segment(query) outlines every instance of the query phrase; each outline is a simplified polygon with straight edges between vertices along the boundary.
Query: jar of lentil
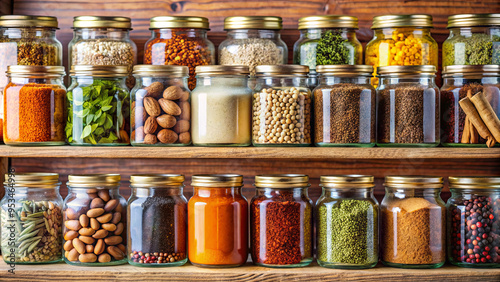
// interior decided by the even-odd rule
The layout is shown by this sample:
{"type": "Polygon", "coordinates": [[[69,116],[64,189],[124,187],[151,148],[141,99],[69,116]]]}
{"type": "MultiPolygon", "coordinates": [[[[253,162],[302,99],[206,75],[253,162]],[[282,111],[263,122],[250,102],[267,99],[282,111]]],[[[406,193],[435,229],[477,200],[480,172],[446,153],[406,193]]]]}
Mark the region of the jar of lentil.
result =
{"type": "Polygon", "coordinates": [[[215,48],[213,43],[207,39],[207,32],[209,29],[209,22],[207,18],[200,17],[170,16],[151,17],[150,24],[150,29],[152,33],[152,37],[146,42],[144,50],[144,63],[156,65],[183,65],[189,67],[189,89],[193,90],[196,86],[195,71],[195,67],[201,65],[210,65],[215,64],[215,48]]]}
{"type": "Polygon", "coordinates": [[[320,85],[313,90],[314,100],[314,136],[316,146],[340,146],[371,147],[375,145],[376,121],[376,91],[370,83],[373,67],[365,65],[319,65],[316,69],[320,77],[320,85]]]}
{"type": "Polygon", "coordinates": [[[386,176],[385,181],[385,195],[381,205],[381,230],[380,234],[381,254],[381,260],[385,265],[403,268],[438,268],[445,264],[445,221],[446,207],[440,197],[443,181],[442,177],[428,176],[386,176]]]}
{"type": "Polygon", "coordinates": [[[450,35],[444,42],[442,48],[442,58],[443,68],[450,65],[500,65],[500,14],[461,14],[448,16],[448,24],[447,28],[450,29],[450,35]]]}
{"type": "Polygon", "coordinates": [[[192,185],[195,193],[188,203],[188,254],[190,262],[195,266],[204,267],[234,267],[243,265],[247,261],[248,253],[248,202],[241,193],[243,183],[243,176],[234,174],[226,174],[222,175],[192,175],[192,185]]]}
{"type": "Polygon", "coordinates": [[[312,96],[307,84],[307,75],[310,69],[306,66],[296,65],[278,65],[276,66],[265,65],[256,67],[257,84],[254,90],[253,99],[253,113],[252,138],[254,146],[309,146],[311,143],[311,116],[312,96]]]}
{"type": "Polygon", "coordinates": [[[438,88],[435,83],[435,78],[436,68],[430,64],[423,66],[387,66],[378,68],[380,82],[377,91],[377,146],[435,147],[439,144],[440,128],[440,117],[439,112],[440,106],[440,93],[438,88]]]}
{"type": "Polygon", "coordinates": [[[3,122],[4,140],[6,144],[11,145],[37,146],[44,145],[65,145],[66,105],[66,89],[63,83],[63,78],[65,74],[64,67],[60,66],[36,66],[14,65],[8,67],[7,75],[9,79],[9,83],[4,90],[4,118],[3,122]]]}
{"type": "Polygon", "coordinates": [[[5,194],[0,203],[1,209],[1,249],[4,261],[8,264],[35,264],[56,263],[62,261],[62,199],[59,193],[59,175],[55,173],[16,173],[13,168],[6,174],[4,184],[5,194]]]}
{"type": "MultiPolygon", "coordinates": [[[[437,69],[438,61],[438,45],[431,35],[430,29],[433,28],[432,16],[428,15],[385,15],[373,17],[373,24],[371,28],[374,30],[374,38],[366,45],[365,64],[374,66],[374,77],[379,66],[389,66],[398,65],[402,66],[419,65],[434,65],[437,69]]],[[[379,82],[375,76],[371,83],[375,85],[379,82]]]]}
{"type": "Polygon", "coordinates": [[[500,177],[485,177],[476,176],[472,177],[449,177],[451,196],[447,203],[448,243],[448,260],[453,264],[462,267],[495,268],[500,266],[500,177]]]}
{"type": "Polygon", "coordinates": [[[187,201],[183,194],[183,188],[184,176],[177,174],[154,174],[152,175],[131,175],[131,182],[132,194],[127,203],[128,214],[127,225],[133,227],[128,229],[128,263],[137,266],[181,266],[187,262],[187,244],[186,240],[187,226],[187,201]]]}
{"type": "Polygon", "coordinates": [[[188,72],[188,67],[184,66],[164,65],[136,65],[134,68],[134,75],[136,79],[136,85],[131,91],[131,144],[134,146],[185,146],[191,144],[191,137],[190,133],[191,117],[190,92],[187,86],[188,72]]]}
{"type": "Polygon", "coordinates": [[[67,184],[69,191],[64,203],[63,211],[64,221],[64,240],[65,262],[72,265],[87,266],[117,265],[127,263],[126,234],[127,209],[125,200],[119,193],[121,176],[117,174],[89,174],[87,175],[69,175],[67,184]]]}
{"type": "Polygon", "coordinates": [[[475,128],[470,122],[462,108],[458,102],[466,97],[471,98],[477,94],[482,93],[495,113],[497,117],[500,117],[500,65],[479,65],[469,66],[455,65],[444,67],[442,74],[443,80],[443,85],[441,89],[441,142],[443,146],[453,146],[486,147],[487,140],[481,137],[475,128]]]}
{"type": "Polygon", "coordinates": [[[251,144],[251,110],[252,92],[248,85],[249,68],[245,66],[196,66],[197,80],[197,87],[193,90],[191,98],[192,106],[192,138],[194,146],[247,146],[251,144]]]}
{"type": "Polygon", "coordinates": [[[363,48],[356,36],[356,31],[358,28],[358,17],[341,15],[322,15],[320,16],[313,16],[303,17],[299,19],[298,28],[300,32],[300,38],[295,42],[293,52],[294,54],[293,63],[308,66],[310,70],[310,76],[309,85],[314,87],[318,85],[316,70],[316,65],[355,65],[363,63],[363,48]]]}
{"type": "Polygon", "coordinates": [[[378,203],[373,194],[374,182],[374,176],[354,175],[339,175],[337,176],[321,176],[320,180],[322,189],[322,193],[316,204],[316,211],[317,261],[320,266],[329,268],[356,269],[370,268],[375,266],[378,262],[378,203]]]}
{"type": "Polygon", "coordinates": [[[75,65],[91,65],[95,66],[108,65],[112,66],[117,65],[127,66],[129,76],[127,80],[127,87],[132,88],[135,82],[132,76],[132,68],[137,62],[137,49],[136,45],[131,39],[129,33],[131,29],[131,19],[126,17],[112,17],[90,16],[76,16],[73,22],[73,38],[69,44],[68,48],[69,56],[69,68],[75,65]]]}
{"type": "Polygon", "coordinates": [[[66,137],[69,144],[74,145],[97,145],[101,146],[112,145],[128,145],[130,142],[129,138],[130,126],[130,104],[129,91],[126,85],[126,79],[128,75],[128,70],[126,66],[99,66],[77,65],[72,67],[70,74],[72,82],[68,90],[68,120],[66,126],[66,137]]]}
{"type": "Polygon", "coordinates": [[[309,265],[313,259],[313,241],[312,237],[313,231],[313,204],[308,195],[309,179],[308,175],[290,174],[281,175],[260,175],[255,177],[256,194],[250,202],[251,256],[254,264],[262,266],[279,268],[300,267],[309,265]]]}

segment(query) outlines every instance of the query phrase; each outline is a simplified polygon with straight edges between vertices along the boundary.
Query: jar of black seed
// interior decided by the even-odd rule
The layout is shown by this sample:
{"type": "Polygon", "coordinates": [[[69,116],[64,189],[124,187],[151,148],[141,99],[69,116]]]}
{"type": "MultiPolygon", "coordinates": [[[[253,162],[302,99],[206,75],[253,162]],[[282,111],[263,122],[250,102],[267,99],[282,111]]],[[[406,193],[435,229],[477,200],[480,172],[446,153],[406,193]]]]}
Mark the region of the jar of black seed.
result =
{"type": "Polygon", "coordinates": [[[453,264],[462,267],[474,267],[491,268],[500,267],[500,177],[450,177],[449,182],[452,195],[447,204],[448,244],[448,259],[453,264]]]}

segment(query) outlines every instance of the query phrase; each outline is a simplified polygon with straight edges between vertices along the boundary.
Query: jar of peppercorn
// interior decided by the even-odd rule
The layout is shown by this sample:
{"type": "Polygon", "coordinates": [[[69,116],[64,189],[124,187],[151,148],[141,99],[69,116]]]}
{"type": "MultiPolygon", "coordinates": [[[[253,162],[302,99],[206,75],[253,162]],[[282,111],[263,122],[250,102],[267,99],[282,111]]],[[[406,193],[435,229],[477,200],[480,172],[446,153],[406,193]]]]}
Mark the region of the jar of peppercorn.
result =
{"type": "Polygon", "coordinates": [[[189,67],[189,89],[192,90],[196,87],[195,67],[201,65],[210,65],[215,64],[215,48],[213,43],[207,39],[207,32],[209,29],[209,22],[207,18],[200,17],[172,16],[160,16],[151,18],[150,23],[150,29],[152,33],[152,37],[146,42],[144,50],[144,63],[156,65],[181,65],[189,67]]]}
{"type": "Polygon", "coordinates": [[[480,267],[491,268],[500,266],[500,177],[449,177],[451,196],[447,203],[448,245],[448,259],[452,264],[463,267],[480,267]]]}
{"type": "Polygon", "coordinates": [[[309,179],[308,175],[290,174],[281,175],[261,175],[255,177],[256,194],[250,202],[251,256],[255,265],[280,268],[309,266],[313,259],[313,204],[308,195],[309,179]]]}

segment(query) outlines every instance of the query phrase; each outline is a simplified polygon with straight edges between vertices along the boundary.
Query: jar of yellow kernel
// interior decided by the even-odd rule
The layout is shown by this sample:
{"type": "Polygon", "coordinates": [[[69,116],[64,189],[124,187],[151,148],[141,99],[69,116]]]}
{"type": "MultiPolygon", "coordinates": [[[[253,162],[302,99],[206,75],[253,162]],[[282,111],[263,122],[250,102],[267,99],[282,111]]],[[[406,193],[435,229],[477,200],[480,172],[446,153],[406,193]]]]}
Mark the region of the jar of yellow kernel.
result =
{"type": "Polygon", "coordinates": [[[372,28],[374,31],[374,38],[366,45],[365,64],[374,66],[374,77],[372,81],[373,86],[379,83],[375,77],[378,66],[405,65],[434,65],[437,69],[438,59],[438,45],[431,35],[430,30],[433,26],[432,20],[432,16],[428,15],[386,15],[374,17],[372,28]]]}

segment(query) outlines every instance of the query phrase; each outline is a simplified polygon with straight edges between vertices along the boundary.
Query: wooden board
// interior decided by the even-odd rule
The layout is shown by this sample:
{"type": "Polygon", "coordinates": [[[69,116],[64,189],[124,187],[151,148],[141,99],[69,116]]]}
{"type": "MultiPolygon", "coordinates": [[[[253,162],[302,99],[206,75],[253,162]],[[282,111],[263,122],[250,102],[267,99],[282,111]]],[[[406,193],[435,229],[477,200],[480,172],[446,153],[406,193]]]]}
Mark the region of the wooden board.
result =
{"type": "Polygon", "coordinates": [[[12,13],[12,0],[0,0],[0,15],[7,15],[12,13]]]}

